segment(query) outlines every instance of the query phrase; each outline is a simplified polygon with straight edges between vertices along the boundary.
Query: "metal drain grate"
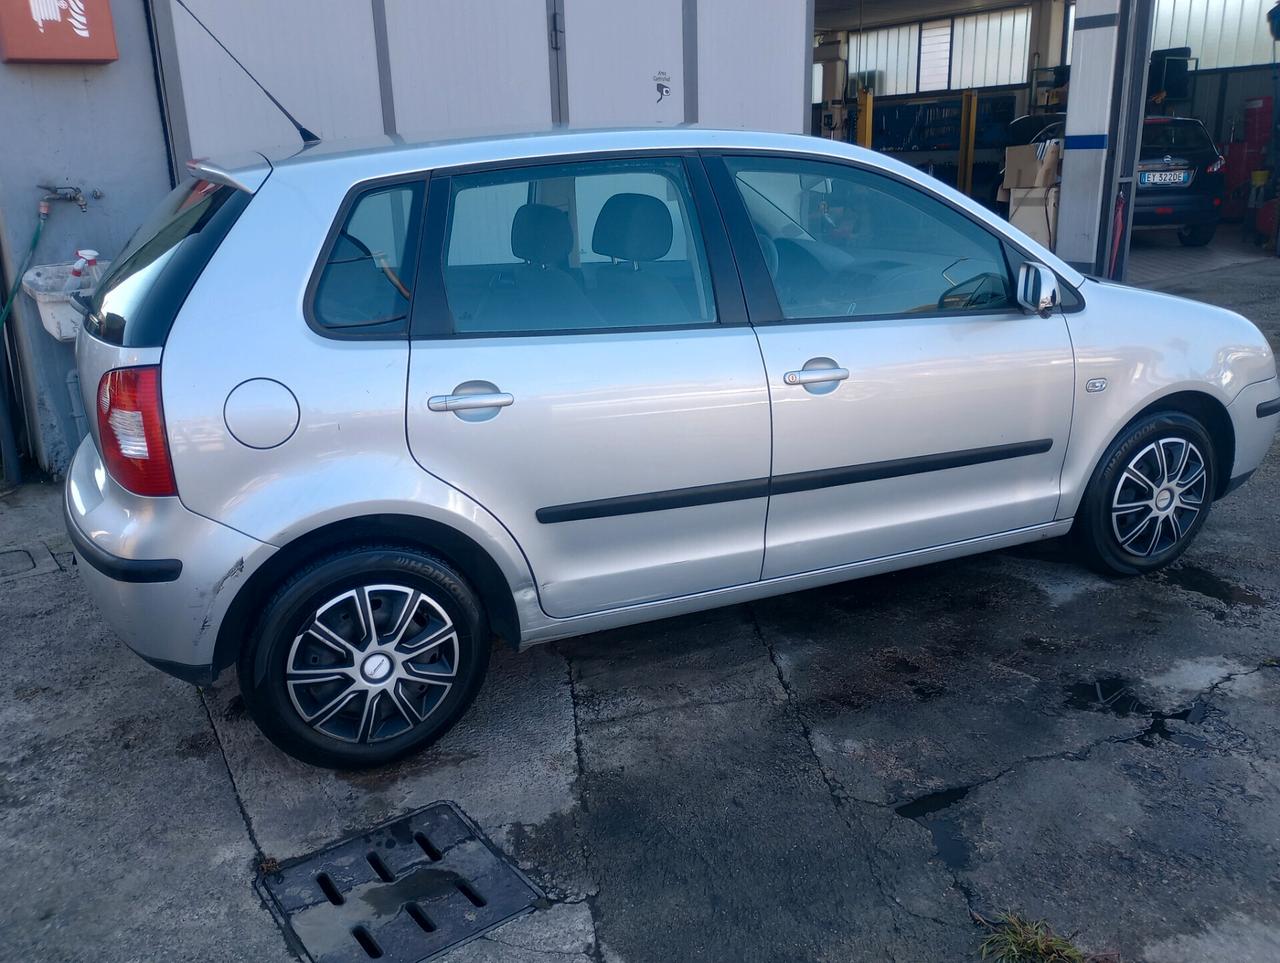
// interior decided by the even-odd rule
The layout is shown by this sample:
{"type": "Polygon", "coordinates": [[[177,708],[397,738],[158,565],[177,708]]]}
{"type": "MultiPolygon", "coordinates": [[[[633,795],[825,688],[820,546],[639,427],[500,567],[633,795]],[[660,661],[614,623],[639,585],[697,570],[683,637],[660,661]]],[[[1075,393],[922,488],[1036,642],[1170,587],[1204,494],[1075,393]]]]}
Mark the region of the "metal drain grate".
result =
{"type": "Polygon", "coordinates": [[[396,963],[418,963],[529,910],[543,894],[499,853],[454,804],[441,802],[300,859],[292,860],[259,880],[296,946],[317,963],[367,963],[371,958],[396,963]]]}

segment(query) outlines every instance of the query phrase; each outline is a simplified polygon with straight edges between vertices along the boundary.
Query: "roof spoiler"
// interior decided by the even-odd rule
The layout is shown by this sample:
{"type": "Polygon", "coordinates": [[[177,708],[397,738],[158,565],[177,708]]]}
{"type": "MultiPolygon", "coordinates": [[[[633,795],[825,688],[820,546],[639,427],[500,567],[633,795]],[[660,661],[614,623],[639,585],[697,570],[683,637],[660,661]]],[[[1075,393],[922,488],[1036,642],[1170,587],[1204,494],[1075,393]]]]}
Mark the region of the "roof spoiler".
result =
{"type": "Polygon", "coordinates": [[[272,166],[265,156],[259,153],[253,152],[231,159],[219,160],[207,158],[194,158],[186,162],[187,169],[194,177],[214,183],[225,185],[250,194],[255,193],[272,170],[272,166]]]}

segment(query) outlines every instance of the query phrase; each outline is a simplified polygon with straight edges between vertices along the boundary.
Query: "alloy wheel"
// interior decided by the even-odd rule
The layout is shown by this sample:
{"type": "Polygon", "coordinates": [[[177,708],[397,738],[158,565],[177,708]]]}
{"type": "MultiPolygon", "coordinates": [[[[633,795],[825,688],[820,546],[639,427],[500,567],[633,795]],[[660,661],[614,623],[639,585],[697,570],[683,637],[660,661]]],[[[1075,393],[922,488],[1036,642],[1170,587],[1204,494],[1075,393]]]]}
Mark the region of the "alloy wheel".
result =
{"type": "Polygon", "coordinates": [[[1154,441],[1139,451],[1128,463],[1117,482],[1110,509],[1113,533],[1120,547],[1130,555],[1146,558],[1162,554],[1177,545],[1192,528],[1205,505],[1208,474],[1203,454],[1190,440],[1174,436],[1154,441]]]}
{"type": "Polygon", "coordinates": [[[374,584],[348,590],[318,606],[303,623],[289,650],[285,679],[292,705],[305,724],[327,736],[351,743],[374,743],[399,736],[421,724],[443,703],[458,674],[459,642],[456,625],[442,606],[422,591],[402,585],[374,584]]]}

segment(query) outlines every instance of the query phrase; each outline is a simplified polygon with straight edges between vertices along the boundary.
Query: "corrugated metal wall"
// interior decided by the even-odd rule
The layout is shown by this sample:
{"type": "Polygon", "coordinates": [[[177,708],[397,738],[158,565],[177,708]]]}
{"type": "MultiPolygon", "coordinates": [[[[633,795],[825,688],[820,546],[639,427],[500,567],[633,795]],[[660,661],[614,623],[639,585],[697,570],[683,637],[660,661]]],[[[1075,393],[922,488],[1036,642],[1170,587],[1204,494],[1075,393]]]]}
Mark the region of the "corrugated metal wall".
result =
{"type": "Polygon", "coordinates": [[[872,72],[876,74],[874,92],[878,95],[887,96],[912,93],[916,91],[917,61],[919,46],[919,27],[915,24],[886,28],[849,35],[849,75],[862,75],[872,72]]]}
{"type": "Polygon", "coordinates": [[[964,89],[1022,83],[1026,81],[1028,67],[1031,12],[1029,8],[1018,8],[956,18],[952,42],[951,88],[964,89]]]}
{"type": "Polygon", "coordinates": [[[849,74],[875,74],[874,93],[885,96],[950,89],[955,90],[1021,84],[1026,82],[1030,49],[1031,8],[1015,7],[989,12],[851,33],[849,37],[849,74]]]}
{"type": "Polygon", "coordinates": [[[1208,69],[1272,63],[1273,43],[1267,28],[1265,14],[1274,4],[1274,0],[1158,0],[1153,35],[1154,49],[1188,46],[1199,60],[1199,69],[1208,69]]]}

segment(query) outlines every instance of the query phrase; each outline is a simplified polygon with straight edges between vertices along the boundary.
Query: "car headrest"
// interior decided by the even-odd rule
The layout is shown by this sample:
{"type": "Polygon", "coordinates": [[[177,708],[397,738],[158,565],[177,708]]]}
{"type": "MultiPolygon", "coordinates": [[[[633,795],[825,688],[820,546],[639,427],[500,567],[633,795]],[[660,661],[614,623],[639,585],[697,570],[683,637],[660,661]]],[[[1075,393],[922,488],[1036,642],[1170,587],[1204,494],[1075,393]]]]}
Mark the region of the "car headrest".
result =
{"type": "Polygon", "coordinates": [[[631,193],[619,193],[610,197],[603,206],[597,218],[593,233],[592,248],[595,253],[628,261],[653,261],[661,259],[670,250],[673,234],[672,221],[669,209],[664,202],[650,195],[631,193]]]}
{"type": "Polygon", "coordinates": [[[573,245],[572,229],[566,212],[550,205],[527,203],[518,208],[513,219],[511,231],[511,246],[513,254],[520,259],[538,265],[558,264],[566,259],[573,245]]]}

